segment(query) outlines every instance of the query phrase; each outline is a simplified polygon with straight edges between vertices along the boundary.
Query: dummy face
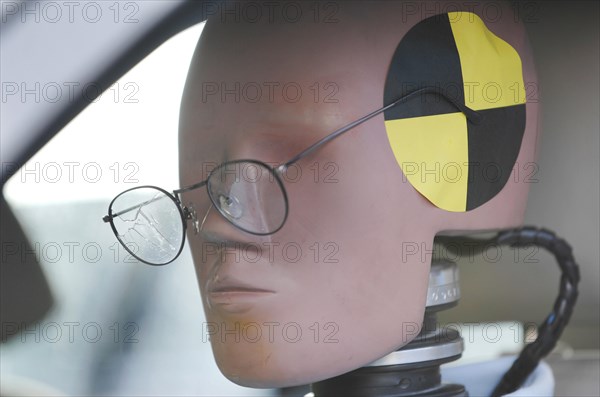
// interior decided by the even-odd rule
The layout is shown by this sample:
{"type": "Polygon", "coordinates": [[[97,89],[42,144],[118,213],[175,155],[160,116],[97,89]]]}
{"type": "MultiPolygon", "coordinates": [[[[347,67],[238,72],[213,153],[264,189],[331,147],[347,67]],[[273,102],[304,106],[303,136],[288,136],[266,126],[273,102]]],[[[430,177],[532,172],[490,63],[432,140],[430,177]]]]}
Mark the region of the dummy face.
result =
{"type": "MultiPolygon", "coordinates": [[[[206,316],[204,336],[209,336],[219,369],[232,381],[249,387],[276,387],[304,384],[332,377],[360,367],[408,343],[418,334],[424,311],[433,237],[438,231],[501,228],[520,224],[528,187],[508,184],[498,197],[471,212],[453,213],[436,208],[405,179],[386,135],[383,115],[379,115],[299,161],[282,179],[289,199],[289,214],[285,225],[273,235],[258,236],[238,230],[211,207],[204,188],[183,194],[183,203],[192,203],[204,225],[197,236],[188,227],[188,241],[192,251],[206,316]]],[[[347,9],[340,3],[333,23],[315,23],[311,16],[294,23],[279,21],[221,23],[220,16],[208,21],[191,65],[182,105],[180,128],[180,164],[181,186],[187,186],[206,178],[208,171],[224,161],[254,159],[271,164],[281,164],[332,131],[382,106],[384,87],[391,58],[402,36],[423,16],[402,14],[401,8],[387,2],[377,10],[358,3],[347,9]]],[[[503,38],[520,51],[522,32],[510,24],[500,23],[489,28],[505,32],[503,38]]],[[[535,139],[535,124],[528,123],[518,159],[532,158],[535,139]]],[[[524,79],[532,78],[525,60],[524,79]]]]}

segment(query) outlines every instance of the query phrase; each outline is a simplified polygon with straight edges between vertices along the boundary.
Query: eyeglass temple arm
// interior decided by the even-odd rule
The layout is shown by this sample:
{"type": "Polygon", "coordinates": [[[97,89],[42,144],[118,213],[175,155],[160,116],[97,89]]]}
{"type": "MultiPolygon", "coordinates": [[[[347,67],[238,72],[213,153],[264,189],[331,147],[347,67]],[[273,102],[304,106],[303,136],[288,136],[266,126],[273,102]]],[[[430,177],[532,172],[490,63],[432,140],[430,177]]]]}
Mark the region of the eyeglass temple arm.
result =
{"type": "MultiPolygon", "coordinates": [[[[135,205],[123,210],[113,214],[107,215],[103,217],[103,221],[106,223],[110,222],[112,219],[128,212],[135,210],[144,206],[151,203],[166,197],[165,195],[160,197],[156,197],[139,204],[135,205]]],[[[173,194],[179,199],[178,195],[183,192],[189,191],[203,186],[207,183],[206,179],[205,181],[200,182],[193,185],[181,188],[173,191],[173,194]]]]}
{"type": "Polygon", "coordinates": [[[478,112],[471,109],[465,105],[445,95],[438,89],[434,87],[423,87],[403,96],[395,101],[366,115],[359,119],[335,131],[318,141],[301,152],[288,161],[277,167],[284,170],[291,165],[312,152],[324,144],[331,141],[351,129],[369,120],[379,114],[389,109],[418,95],[425,93],[434,93],[438,94],[451,103],[464,114],[471,123],[478,124],[481,120],[482,116],[478,112]]]}
{"type": "Polygon", "coordinates": [[[123,210],[116,213],[110,214],[103,217],[103,221],[106,223],[110,222],[111,220],[112,219],[117,217],[128,212],[135,210],[151,203],[162,199],[168,196],[164,196],[156,197],[155,197],[142,203],[135,205],[123,210]]]}

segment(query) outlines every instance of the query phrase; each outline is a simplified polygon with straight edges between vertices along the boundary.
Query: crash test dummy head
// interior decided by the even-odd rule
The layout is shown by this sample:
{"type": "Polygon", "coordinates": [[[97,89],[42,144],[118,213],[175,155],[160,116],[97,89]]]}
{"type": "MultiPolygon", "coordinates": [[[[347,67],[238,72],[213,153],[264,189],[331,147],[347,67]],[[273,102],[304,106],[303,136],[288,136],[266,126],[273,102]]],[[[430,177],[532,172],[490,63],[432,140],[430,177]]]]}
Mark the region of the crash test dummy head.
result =
{"type": "Polygon", "coordinates": [[[414,338],[423,319],[434,235],[442,233],[459,233],[515,227],[522,223],[528,190],[526,165],[534,161],[538,129],[538,106],[535,100],[536,76],[524,30],[510,6],[497,2],[472,4],[470,8],[445,10],[442,2],[385,2],[362,2],[228,3],[228,9],[212,9],[193,58],[183,96],[180,121],[180,177],[182,187],[204,180],[212,172],[207,189],[198,189],[182,194],[183,202],[192,204],[202,227],[198,234],[188,227],[188,240],[192,252],[206,316],[203,333],[209,336],[216,362],[225,376],[238,384],[253,387],[279,387],[310,383],[354,370],[401,347],[414,338]],[[284,168],[275,168],[276,177],[261,165],[275,166],[286,162],[326,135],[412,92],[427,87],[435,87],[439,94],[427,89],[351,129],[284,168]],[[467,117],[457,102],[477,112],[477,117],[467,117]],[[261,161],[235,163],[219,168],[220,163],[244,159],[261,161]]]}

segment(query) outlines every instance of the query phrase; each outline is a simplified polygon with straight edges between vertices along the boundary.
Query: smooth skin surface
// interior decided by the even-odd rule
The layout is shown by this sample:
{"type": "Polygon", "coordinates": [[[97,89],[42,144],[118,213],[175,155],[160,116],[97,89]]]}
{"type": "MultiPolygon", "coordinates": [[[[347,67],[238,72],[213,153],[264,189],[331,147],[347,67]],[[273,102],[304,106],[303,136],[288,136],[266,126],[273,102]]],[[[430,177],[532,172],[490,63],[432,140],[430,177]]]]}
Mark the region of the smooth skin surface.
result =
{"type": "MultiPolygon", "coordinates": [[[[299,177],[291,173],[285,184],[289,199],[289,216],[283,228],[272,236],[257,236],[237,230],[213,209],[204,189],[183,194],[184,204],[192,202],[201,219],[207,214],[201,234],[188,233],[206,315],[206,328],[219,369],[232,381],[248,387],[282,387],[314,382],[354,370],[408,343],[418,333],[424,312],[433,238],[438,232],[457,233],[513,227],[522,224],[529,184],[522,178],[511,178],[498,196],[474,211],[455,213],[436,208],[407,182],[386,138],[383,115],[378,116],[344,135],[298,163],[299,177]],[[408,247],[419,247],[419,252],[408,254],[408,247]]],[[[275,11],[271,20],[266,13],[257,21],[217,14],[209,18],[192,61],[181,107],[180,130],[180,186],[190,185],[205,178],[210,167],[228,160],[249,158],[275,164],[283,162],[332,131],[382,106],[384,85],[391,57],[401,39],[411,27],[432,13],[408,11],[400,2],[338,2],[333,23],[325,23],[321,14],[316,23],[310,2],[297,2],[307,6],[294,24],[275,11]],[[222,87],[240,93],[223,95],[222,87]],[[254,88],[249,83],[262,87],[260,96],[254,88]]],[[[524,82],[536,82],[535,74],[523,27],[515,22],[509,6],[502,6],[503,17],[490,23],[479,6],[471,10],[482,17],[490,30],[514,47],[522,57],[524,82]]],[[[538,103],[527,103],[527,124],[517,164],[535,161],[538,103]]],[[[440,2],[430,2],[428,7],[439,7],[440,2]]]]}

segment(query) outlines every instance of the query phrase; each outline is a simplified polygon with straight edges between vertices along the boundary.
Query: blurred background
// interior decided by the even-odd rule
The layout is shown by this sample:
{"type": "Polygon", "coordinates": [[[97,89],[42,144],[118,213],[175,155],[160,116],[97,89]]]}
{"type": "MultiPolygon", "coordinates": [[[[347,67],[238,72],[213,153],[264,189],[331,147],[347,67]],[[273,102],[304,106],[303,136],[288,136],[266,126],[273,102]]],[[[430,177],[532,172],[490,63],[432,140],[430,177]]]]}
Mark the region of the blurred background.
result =
{"type": "MultiPolygon", "coordinates": [[[[109,226],[101,221],[112,198],[124,189],[149,183],[171,191],[178,187],[177,125],[181,94],[191,56],[204,24],[198,24],[173,37],[118,80],[100,98],[86,108],[17,172],[4,187],[3,195],[29,240],[29,246],[10,242],[2,243],[2,266],[38,259],[54,302],[45,316],[9,338],[22,323],[5,320],[6,309],[3,302],[2,340],[0,362],[3,394],[9,385],[52,394],[83,395],[199,395],[203,396],[276,395],[283,391],[241,388],[225,379],[216,368],[203,326],[204,317],[190,253],[186,245],[181,257],[167,267],[151,267],[134,262],[118,244],[109,226]]],[[[597,375],[600,340],[599,167],[599,96],[599,2],[544,1],[520,3],[537,64],[542,106],[542,136],[535,179],[529,197],[525,223],[549,228],[571,243],[582,272],[579,303],[552,362],[557,374],[581,363],[576,380],[597,375]]],[[[550,254],[528,250],[501,256],[497,262],[482,257],[460,258],[462,300],[456,308],[443,313],[442,321],[470,323],[502,322],[506,325],[540,323],[550,311],[559,286],[559,270],[550,254]]],[[[7,272],[3,271],[3,288],[13,288],[27,301],[29,286],[6,282],[7,272]]],[[[598,395],[600,390],[587,388],[579,395],[598,395]]],[[[11,221],[3,211],[3,228],[11,221]]],[[[520,347],[525,340],[514,341],[520,347]]]]}

